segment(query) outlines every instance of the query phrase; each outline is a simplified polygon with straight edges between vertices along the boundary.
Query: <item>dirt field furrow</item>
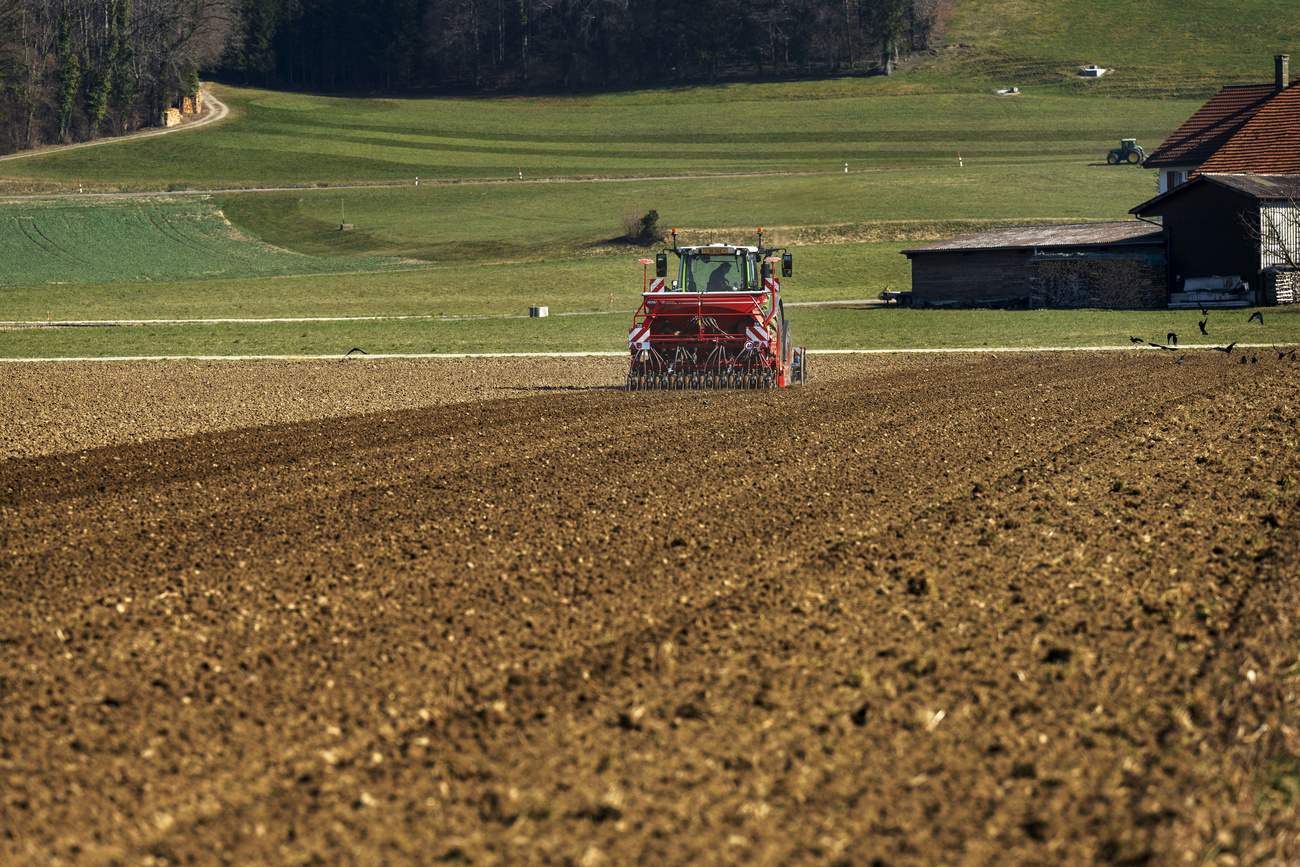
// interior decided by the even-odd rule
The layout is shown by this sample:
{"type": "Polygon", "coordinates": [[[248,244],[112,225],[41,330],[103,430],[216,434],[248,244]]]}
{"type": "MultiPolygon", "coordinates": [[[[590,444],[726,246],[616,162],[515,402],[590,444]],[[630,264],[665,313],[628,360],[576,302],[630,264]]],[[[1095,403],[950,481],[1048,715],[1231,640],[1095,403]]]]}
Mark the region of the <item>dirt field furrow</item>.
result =
{"type": "Polygon", "coordinates": [[[12,411],[0,429],[0,603],[1,861],[21,863],[616,863],[780,864],[1283,863],[1297,858],[1300,525],[1296,525],[1300,368],[1198,355],[1181,364],[1151,354],[828,359],[810,386],[776,392],[625,394],[615,389],[622,366],[603,359],[522,365],[512,361],[22,367],[0,387],[12,411]]]}

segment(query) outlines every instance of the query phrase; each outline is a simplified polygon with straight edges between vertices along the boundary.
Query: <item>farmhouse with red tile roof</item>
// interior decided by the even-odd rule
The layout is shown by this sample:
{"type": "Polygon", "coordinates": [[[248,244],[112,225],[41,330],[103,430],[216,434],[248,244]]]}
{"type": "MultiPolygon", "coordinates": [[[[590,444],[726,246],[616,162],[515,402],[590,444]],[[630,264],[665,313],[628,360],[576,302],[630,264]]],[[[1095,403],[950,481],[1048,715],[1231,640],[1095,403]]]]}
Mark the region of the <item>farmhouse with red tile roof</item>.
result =
{"type": "Polygon", "coordinates": [[[1145,166],[1160,170],[1159,195],[1129,211],[1147,222],[995,229],[901,251],[912,261],[912,302],[922,305],[1069,307],[1242,306],[1300,302],[1300,82],[1289,81],[1289,55],[1277,55],[1274,84],[1224,87],[1145,160],[1145,166]]]}
{"type": "Polygon", "coordinates": [[[1277,93],[1234,135],[1199,167],[1197,174],[1300,174],[1300,81],[1277,93]]]}
{"type": "Polygon", "coordinates": [[[1183,297],[1187,289],[1209,286],[1237,288],[1212,300],[1240,303],[1287,303],[1294,300],[1296,258],[1300,257],[1300,218],[1296,215],[1300,194],[1300,82],[1289,82],[1287,54],[1275,57],[1275,83],[1265,98],[1249,100],[1258,87],[1224,88],[1152,154],[1146,164],[1162,170],[1161,194],[1129,211],[1140,217],[1160,217],[1165,228],[1170,269],[1171,303],[1204,299],[1183,297]]]}
{"type": "MultiPolygon", "coordinates": [[[[1157,169],[1159,173],[1158,192],[1163,194],[1186,180],[1232,142],[1250,125],[1257,115],[1290,88],[1289,55],[1276,55],[1275,60],[1275,81],[1271,84],[1225,86],[1191,116],[1182,126],[1144,160],[1144,167],[1157,169]]],[[[1216,171],[1238,171],[1238,169],[1204,169],[1216,171]]]]}

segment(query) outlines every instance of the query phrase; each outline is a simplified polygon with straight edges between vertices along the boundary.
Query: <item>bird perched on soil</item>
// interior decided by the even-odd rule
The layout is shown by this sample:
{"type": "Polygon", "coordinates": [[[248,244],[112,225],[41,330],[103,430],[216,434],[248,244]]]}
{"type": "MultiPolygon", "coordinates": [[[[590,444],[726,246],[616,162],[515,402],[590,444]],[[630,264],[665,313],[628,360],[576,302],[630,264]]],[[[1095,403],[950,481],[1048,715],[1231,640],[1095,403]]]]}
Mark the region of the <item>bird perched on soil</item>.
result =
{"type": "Polygon", "coordinates": [[[1247,319],[1248,323],[1252,321],[1258,320],[1262,326],[1263,323],[1262,311],[1256,311],[1247,319]]]}

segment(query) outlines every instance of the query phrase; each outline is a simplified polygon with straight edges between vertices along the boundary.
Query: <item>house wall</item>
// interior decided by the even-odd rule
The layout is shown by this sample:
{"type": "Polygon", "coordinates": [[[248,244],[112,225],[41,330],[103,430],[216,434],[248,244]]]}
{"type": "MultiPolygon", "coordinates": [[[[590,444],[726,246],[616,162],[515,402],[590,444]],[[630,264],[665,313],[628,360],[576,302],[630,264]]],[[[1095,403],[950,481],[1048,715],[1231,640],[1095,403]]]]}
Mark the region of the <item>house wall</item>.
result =
{"type": "Polygon", "coordinates": [[[1169,241],[1169,272],[1172,279],[1218,276],[1239,276],[1250,283],[1253,290],[1259,286],[1260,259],[1256,240],[1251,229],[1259,224],[1258,210],[1254,199],[1212,184],[1203,183],[1166,202],[1161,212],[1169,241]]]}
{"type": "Polygon", "coordinates": [[[912,254],[912,304],[979,303],[1028,299],[1029,293],[1025,265],[1031,256],[1031,250],[940,251],[912,254]]]}

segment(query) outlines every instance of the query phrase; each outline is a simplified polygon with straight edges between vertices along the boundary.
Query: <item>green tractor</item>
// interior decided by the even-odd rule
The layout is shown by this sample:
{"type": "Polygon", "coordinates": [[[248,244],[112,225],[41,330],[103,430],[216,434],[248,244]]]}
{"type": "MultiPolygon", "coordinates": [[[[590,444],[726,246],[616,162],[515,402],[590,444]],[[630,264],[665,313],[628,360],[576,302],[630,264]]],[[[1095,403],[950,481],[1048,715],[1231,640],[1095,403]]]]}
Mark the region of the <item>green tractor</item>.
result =
{"type": "Polygon", "coordinates": [[[1125,164],[1140,165],[1145,157],[1144,151],[1136,142],[1136,138],[1126,138],[1121,140],[1120,147],[1109,150],[1106,161],[1110,165],[1125,164]]]}

